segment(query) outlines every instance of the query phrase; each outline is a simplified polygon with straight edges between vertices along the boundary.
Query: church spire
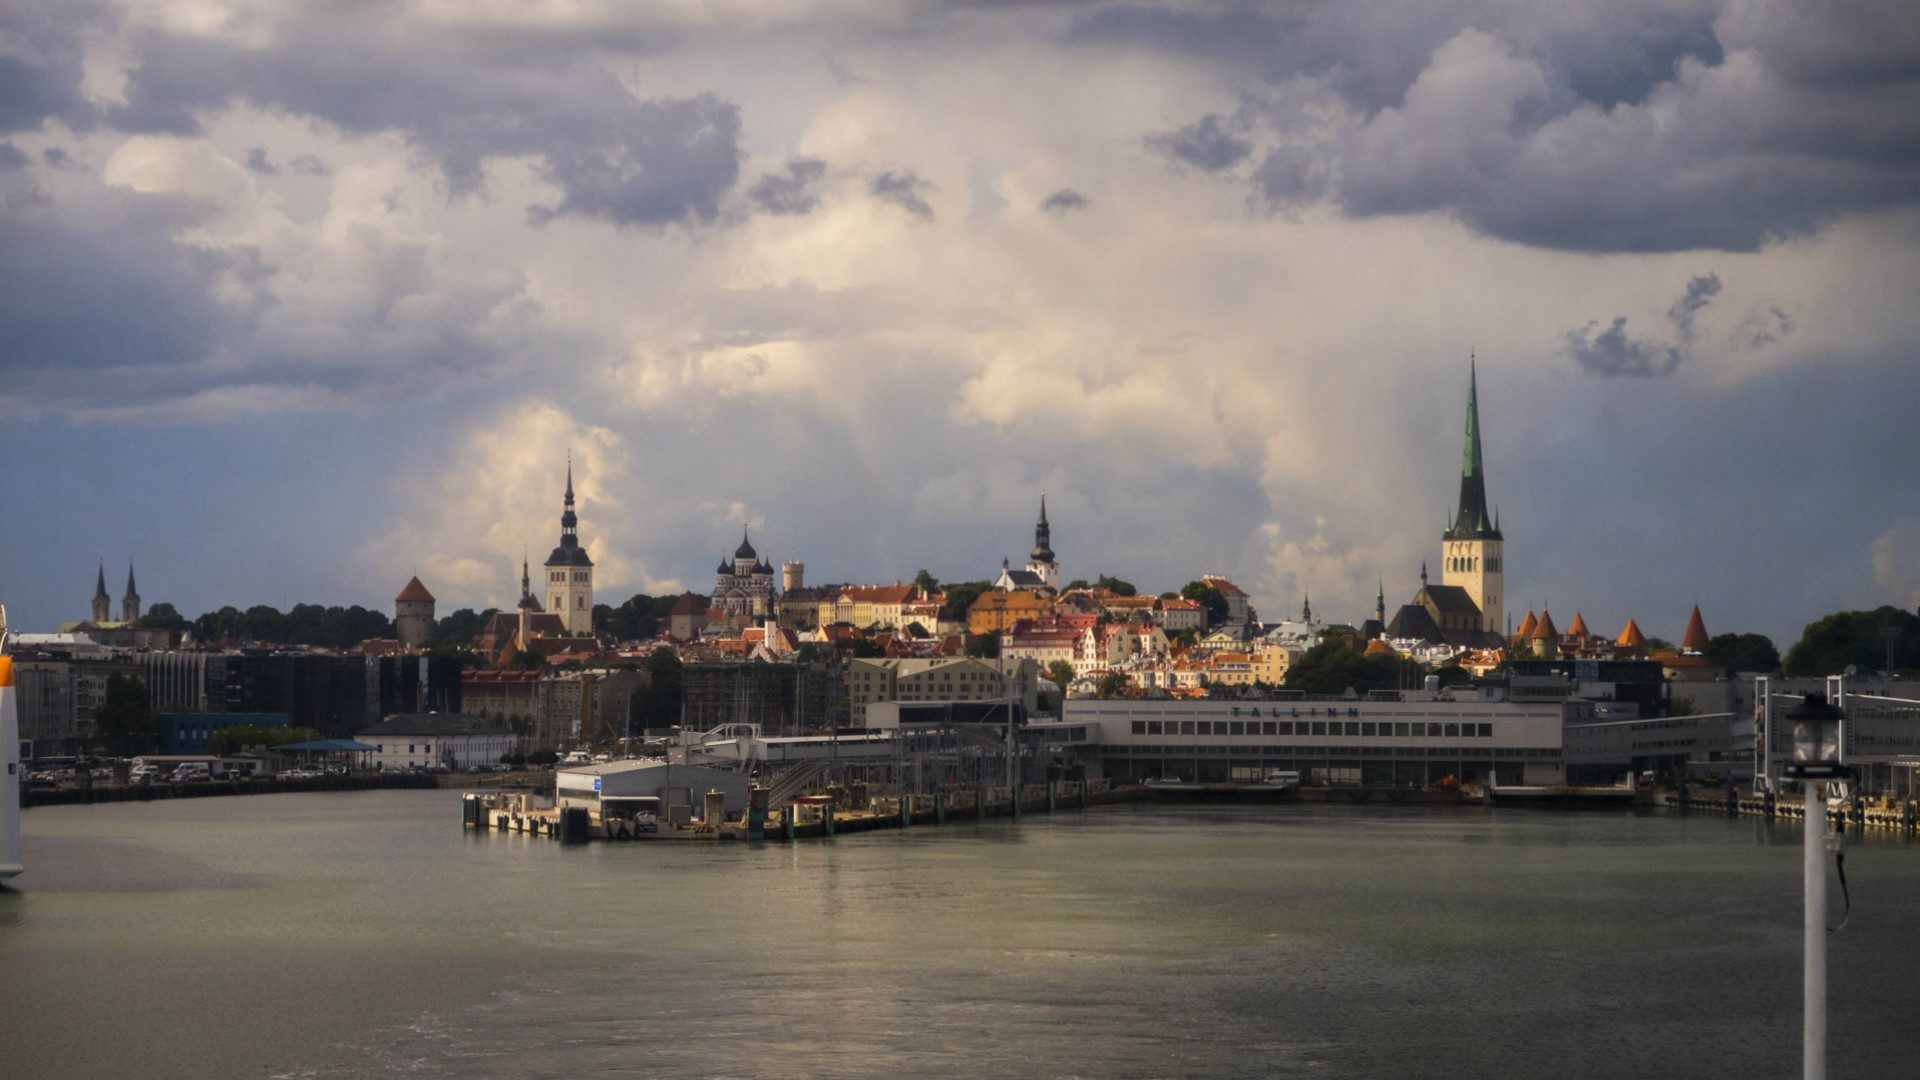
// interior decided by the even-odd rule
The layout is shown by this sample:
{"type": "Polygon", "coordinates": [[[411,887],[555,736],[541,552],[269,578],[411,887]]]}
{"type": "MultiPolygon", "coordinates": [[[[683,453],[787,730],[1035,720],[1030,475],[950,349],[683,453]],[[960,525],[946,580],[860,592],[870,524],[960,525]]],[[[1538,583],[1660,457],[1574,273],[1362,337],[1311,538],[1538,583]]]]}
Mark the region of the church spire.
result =
{"type": "Polygon", "coordinates": [[[1051,564],[1055,562],[1055,557],[1050,545],[1050,527],[1046,513],[1044,492],[1040,501],[1040,510],[1035,529],[1035,543],[1030,555],[1030,562],[1051,564]]]}
{"type": "Polygon", "coordinates": [[[1488,512],[1483,462],[1482,440],[1477,405],[1477,358],[1470,356],[1469,392],[1465,420],[1460,490],[1456,514],[1446,534],[1450,539],[1500,538],[1499,528],[1488,512]]]}
{"type": "Polygon", "coordinates": [[[109,597],[105,584],[104,575],[104,561],[100,560],[96,588],[95,599],[108,599],[109,597]]]}
{"type": "Polygon", "coordinates": [[[1385,610],[1384,587],[1383,579],[1378,579],[1377,583],[1375,615],[1377,619],[1383,623],[1385,622],[1385,610]]]}
{"type": "Polygon", "coordinates": [[[137,596],[134,568],[130,559],[126,588],[125,592],[127,596],[137,596]]]}

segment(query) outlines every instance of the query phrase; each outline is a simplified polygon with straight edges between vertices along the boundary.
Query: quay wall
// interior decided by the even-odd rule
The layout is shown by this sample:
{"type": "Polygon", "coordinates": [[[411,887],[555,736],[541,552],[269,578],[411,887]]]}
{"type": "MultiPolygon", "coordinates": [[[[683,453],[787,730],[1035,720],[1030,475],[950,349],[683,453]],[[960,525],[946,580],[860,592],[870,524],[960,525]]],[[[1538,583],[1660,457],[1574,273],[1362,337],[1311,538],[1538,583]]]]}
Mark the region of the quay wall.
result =
{"type": "Polygon", "coordinates": [[[429,789],[439,786],[433,774],[391,773],[356,774],[286,779],[272,777],[224,781],[212,781],[178,784],[99,784],[56,788],[26,787],[21,792],[21,808],[44,806],[303,792],[372,790],[377,789],[429,789]]]}

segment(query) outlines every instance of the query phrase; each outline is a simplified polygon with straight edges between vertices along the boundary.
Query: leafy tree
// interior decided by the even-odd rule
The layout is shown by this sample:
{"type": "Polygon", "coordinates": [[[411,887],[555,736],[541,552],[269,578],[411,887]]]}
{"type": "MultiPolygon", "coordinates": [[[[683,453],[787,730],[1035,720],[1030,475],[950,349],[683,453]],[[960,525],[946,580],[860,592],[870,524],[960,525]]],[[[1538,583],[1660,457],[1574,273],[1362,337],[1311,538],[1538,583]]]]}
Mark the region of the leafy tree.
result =
{"type": "MultiPolygon", "coordinates": [[[[635,594],[617,607],[595,605],[593,623],[595,630],[623,641],[643,640],[656,637],[664,630],[666,622],[673,608],[680,599],[680,594],[655,596],[647,594],[635,594]]],[[[704,607],[707,598],[698,597],[704,607]]]]}
{"type": "Polygon", "coordinates": [[[1882,634],[1883,627],[1897,630],[1893,660],[1895,671],[1920,667],[1920,619],[1912,613],[1887,605],[1871,611],[1846,611],[1829,614],[1807,625],[1798,641],[1789,650],[1783,663],[1787,676],[1816,676],[1841,673],[1850,665],[1862,671],[1880,671],[1888,663],[1887,640],[1882,634]]]}
{"type": "Polygon", "coordinates": [[[1101,676],[1096,685],[1097,696],[1102,699],[1110,699],[1123,694],[1128,684],[1128,679],[1124,673],[1110,671],[1101,676]]]}
{"type": "Polygon", "coordinates": [[[459,609],[437,621],[434,636],[434,641],[454,645],[474,643],[487,621],[500,610],[492,607],[477,612],[470,608],[459,609]]]}
{"type": "Polygon", "coordinates": [[[850,656],[854,658],[872,659],[885,657],[886,653],[885,647],[879,642],[870,637],[855,638],[850,650],[850,656]]]}
{"type": "Polygon", "coordinates": [[[1714,636],[1709,642],[1704,654],[1731,672],[1776,672],[1780,666],[1780,654],[1771,639],[1764,635],[1751,633],[1743,634],[1728,633],[1714,636]]]}
{"type": "Polygon", "coordinates": [[[1205,608],[1207,625],[1211,627],[1226,622],[1231,607],[1223,593],[1215,587],[1202,581],[1189,581],[1179,592],[1183,598],[1199,602],[1205,608]]]}
{"type": "Polygon", "coordinates": [[[912,584],[924,593],[932,593],[938,590],[940,584],[937,578],[929,571],[923,568],[918,571],[913,580],[912,584]]]}
{"type": "Polygon", "coordinates": [[[533,670],[541,669],[547,666],[547,660],[537,652],[526,650],[519,650],[510,660],[510,666],[522,669],[533,670]]]}
{"type": "Polygon", "coordinates": [[[992,583],[988,581],[973,581],[971,582],[949,583],[946,588],[946,598],[940,611],[940,619],[952,622],[965,622],[969,611],[980,595],[992,589],[992,583]]]}
{"type": "Polygon", "coordinates": [[[320,731],[306,727],[275,725],[237,725],[216,730],[208,739],[208,752],[217,756],[225,756],[253,746],[275,747],[326,738],[320,731]]]}
{"type": "Polygon", "coordinates": [[[188,629],[190,625],[171,603],[160,602],[152,605],[136,623],[136,628],[179,632],[188,629]]]}
{"type": "Polygon", "coordinates": [[[1070,662],[1063,660],[1052,660],[1047,666],[1048,677],[1061,687],[1063,693],[1070,685],[1076,676],[1075,669],[1070,662]]]}
{"type": "Polygon", "coordinates": [[[1378,689],[1395,689],[1421,686],[1427,671],[1418,664],[1393,655],[1366,656],[1354,650],[1344,638],[1330,638],[1314,646],[1288,668],[1285,680],[1286,688],[1314,694],[1341,694],[1350,688],[1360,692],[1378,689]]]}
{"type": "Polygon", "coordinates": [[[256,605],[247,609],[242,615],[240,621],[240,633],[245,640],[268,643],[286,642],[287,617],[270,605],[256,605]]]}
{"type": "Polygon", "coordinates": [[[155,744],[156,730],[147,687],[139,676],[127,674],[113,674],[108,679],[101,702],[94,707],[95,733],[110,752],[118,756],[129,756],[151,751],[155,744]]]}
{"type": "Polygon", "coordinates": [[[994,632],[969,636],[965,649],[967,656],[977,658],[998,658],[1001,645],[999,635],[994,632]]]}
{"type": "Polygon", "coordinates": [[[212,612],[203,614],[193,621],[193,635],[196,641],[204,643],[215,643],[224,638],[240,638],[242,634],[241,628],[242,612],[229,605],[212,612]]]}
{"type": "Polygon", "coordinates": [[[1084,579],[1075,579],[1066,585],[1064,591],[1083,590],[1088,590],[1092,588],[1092,585],[1084,579]]]}
{"type": "Polygon", "coordinates": [[[1111,576],[1100,575],[1095,584],[1095,589],[1103,589],[1114,595],[1131,597],[1137,595],[1137,588],[1131,583],[1111,576]]]}
{"type": "Polygon", "coordinates": [[[631,725],[635,729],[664,729],[679,724],[685,696],[684,666],[673,648],[662,646],[652,651],[646,660],[647,684],[634,692],[630,702],[631,725]]]}

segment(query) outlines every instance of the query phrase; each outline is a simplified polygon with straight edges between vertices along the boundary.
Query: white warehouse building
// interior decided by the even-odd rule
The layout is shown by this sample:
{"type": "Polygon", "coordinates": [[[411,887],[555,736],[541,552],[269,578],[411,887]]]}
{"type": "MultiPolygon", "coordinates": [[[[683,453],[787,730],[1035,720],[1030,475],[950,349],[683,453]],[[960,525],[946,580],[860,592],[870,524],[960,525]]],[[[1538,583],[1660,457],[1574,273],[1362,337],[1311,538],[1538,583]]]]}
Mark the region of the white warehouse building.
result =
{"type": "Polygon", "coordinates": [[[414,767],[459,769],[496,763],[501,757],[514,751],[519,739],[506,724],[483,717],[460,714],[395,714],[376,726],[357,732],[354,739],[375,747],[367,761],[374,768],[400,770],[414,767]]]}

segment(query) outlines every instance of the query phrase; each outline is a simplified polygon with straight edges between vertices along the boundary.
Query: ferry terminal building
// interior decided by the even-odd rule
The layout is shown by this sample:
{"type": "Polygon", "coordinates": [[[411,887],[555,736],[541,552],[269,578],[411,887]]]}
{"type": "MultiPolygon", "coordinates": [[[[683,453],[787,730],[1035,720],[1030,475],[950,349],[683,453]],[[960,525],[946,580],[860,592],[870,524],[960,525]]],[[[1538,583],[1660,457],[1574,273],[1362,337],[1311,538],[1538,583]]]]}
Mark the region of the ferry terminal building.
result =
{"type": "Polygon", "coordinates": [[[1130,781],[1172,777],[1189,782],[1258,781],[1274,770],[1296,770],[1306,782],[1393,785],[1433,783],[1451,775],[1463,781],[1493,779],[1504,785],[1564,783],[1563,709],[1560,704],[1448,699],[1428,691],[1378,693],[1354,698],[1317,697],[1259,700],[1068,700],[1061,720],[1030,728],[1056,761],[1083,769],[1086,777],[1130,781]]]}

